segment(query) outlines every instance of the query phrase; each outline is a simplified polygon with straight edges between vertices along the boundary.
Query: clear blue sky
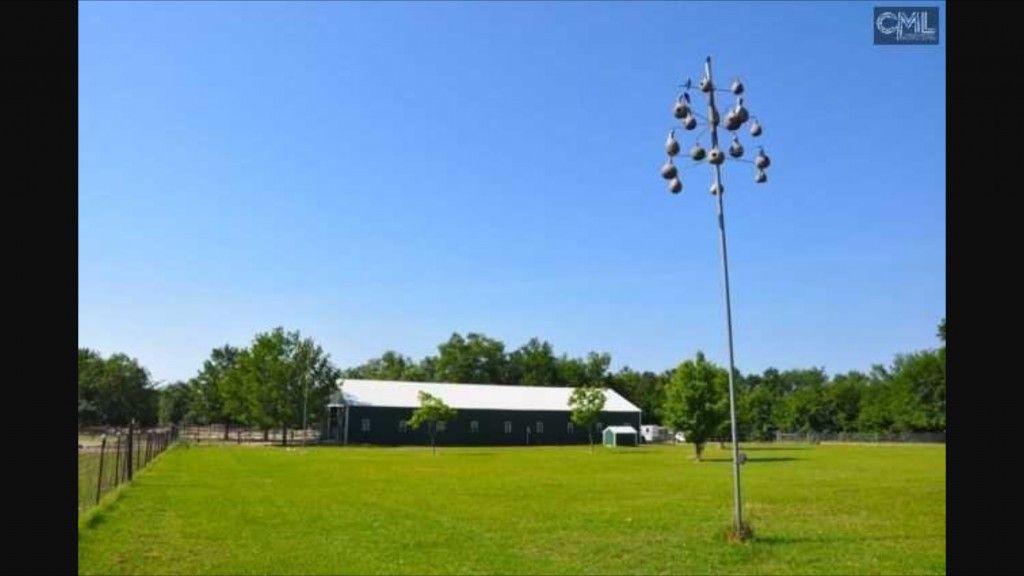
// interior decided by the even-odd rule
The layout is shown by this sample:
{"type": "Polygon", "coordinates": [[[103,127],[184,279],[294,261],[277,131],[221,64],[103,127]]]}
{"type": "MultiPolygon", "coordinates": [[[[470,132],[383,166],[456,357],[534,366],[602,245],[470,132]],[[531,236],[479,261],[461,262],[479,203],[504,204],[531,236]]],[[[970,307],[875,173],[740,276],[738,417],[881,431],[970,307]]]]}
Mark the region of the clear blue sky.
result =
{"type": "Polygon", "coordinates": [[[752,166],[726,164],[725,177],[737,365],[743,372],[821,365],[833,373],[890,361],[895,353],[937,346],[936,325],[945,314],[945,6],[940,2],[940,46],[873,46],[872,3],[458,3],[84,2],[79,5],[79,344],[105,353],[124,352],[139,359],[158,380],[188,379],[215,345],[246,345],[255,333],[281,325],[315,338],[343,368],[392,348],[419,359],[454,332],[479,331],[517,347],[534,335],[550,341],[560,353],[610,352],[614,367],[665,370],[702,348],[714,361],[727,362],[715,209],[707,166],[685,170],[683,194],[672,196],[658,173],[677,85],[687,76],[698,78],[704,56],[711,54],[718,78],[744,77],[747,104],[765,125],[761,143],[773,160],[767,185],[754,186],[752,166]]]}

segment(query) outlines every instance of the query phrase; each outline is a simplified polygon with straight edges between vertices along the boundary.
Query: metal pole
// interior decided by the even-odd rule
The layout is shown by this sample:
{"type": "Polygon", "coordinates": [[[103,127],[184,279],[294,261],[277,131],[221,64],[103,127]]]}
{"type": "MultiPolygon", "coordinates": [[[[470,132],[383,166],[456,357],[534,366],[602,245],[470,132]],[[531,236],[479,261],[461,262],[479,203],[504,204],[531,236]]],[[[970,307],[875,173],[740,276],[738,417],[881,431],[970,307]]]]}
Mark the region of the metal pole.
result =
{"type": "MultiPolygon", "coordinates": [[[[734,519],[737,537],[742,537],[743,531],[739,457],[734,386],[734,356],[730,293],[723,197],[725,188],[721,185],[721,172],[720,165],[715,165],[715,187],[717,194],[718,222],[719,226],[726,313],[729,366],[728,374],[734,486],[734,519]]],[[[718,140],[717,129],[719,116],[715,107],[714,92],[711,69],[711,59],[709,55],[705,62],[705,72],[712,89],[708,92],[709,104],[709,121],[711,125],[712,148],[718,148],[718,140]]]]}

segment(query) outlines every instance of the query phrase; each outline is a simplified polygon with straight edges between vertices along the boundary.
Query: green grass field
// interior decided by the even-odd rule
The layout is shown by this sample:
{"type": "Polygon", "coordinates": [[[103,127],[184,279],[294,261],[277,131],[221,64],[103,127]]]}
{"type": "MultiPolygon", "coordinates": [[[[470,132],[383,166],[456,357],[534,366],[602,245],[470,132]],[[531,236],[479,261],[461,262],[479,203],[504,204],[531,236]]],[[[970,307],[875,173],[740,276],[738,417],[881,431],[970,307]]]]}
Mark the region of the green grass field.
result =
{"type": "Polygon", "coordinates": [[[98,476],[99,453],[78,451],[78,510],[80,514],[95,504],[96,499],[98,476]]]}
{"type": "Polygon", "coordinates": [[[754,543],[728,544],[724,535],[731,519],[732,485],[728,452],[709,445],[704,463],[692,462],[690,446],[651,446],[588,451],[588,447],[512,448],[441,448],[435,457],[428,448],[383,448],[177,447],[162,455],[126,488],[116,492],[80,520],[78,559],[81,574],[339,574],[398,573],[605,574],[609,573],[878,574],[945,574],[945,446],[755,446],[744,446],[751,460],[742,468],[746,513],[756,532],[754,543]]]}

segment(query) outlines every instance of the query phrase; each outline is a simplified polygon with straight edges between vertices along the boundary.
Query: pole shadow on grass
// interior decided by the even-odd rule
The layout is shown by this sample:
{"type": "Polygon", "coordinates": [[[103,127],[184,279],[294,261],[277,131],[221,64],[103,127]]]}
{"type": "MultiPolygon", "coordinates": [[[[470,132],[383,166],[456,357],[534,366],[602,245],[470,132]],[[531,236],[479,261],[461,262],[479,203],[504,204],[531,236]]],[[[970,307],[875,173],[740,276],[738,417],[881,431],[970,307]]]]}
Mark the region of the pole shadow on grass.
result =
{"type": "MultiPolygon", "coordinates": [[[[784,462],[804,460],[802,458],[790,457],[748,457],[746,461],[747,464],[754,463],[784,462]]],[[[733,458],[706,458],[706,457],[701,460],[705,462],[726,463],[731,463],[733,458]]]]}
{"type": "Polygon", "coordinates": [[[906,536],[902,537],[889,535],[882,536],[860,535],[809,536],[759,536],[754,540],[759,543],[774,545],[807,544],[811,543],[822,544],[856,543],[863,542],[881,542],[927,540],[926,536],[906,536]]]}
{"type": "Polygon", "coordinates": [[[836,540],[832,538],[817,536],[802,537],[796,536],[759,536],[756,540],[759,544],[780,545],[796,544],[819,543],[834,543],[836,540]]]}

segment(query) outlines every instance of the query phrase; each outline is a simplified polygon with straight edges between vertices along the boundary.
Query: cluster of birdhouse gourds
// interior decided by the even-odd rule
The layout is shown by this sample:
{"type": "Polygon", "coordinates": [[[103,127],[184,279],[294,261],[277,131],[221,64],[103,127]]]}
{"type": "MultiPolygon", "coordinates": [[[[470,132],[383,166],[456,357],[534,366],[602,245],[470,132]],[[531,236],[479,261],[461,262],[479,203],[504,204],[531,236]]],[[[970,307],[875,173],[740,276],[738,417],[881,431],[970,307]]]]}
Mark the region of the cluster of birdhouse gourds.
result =
{"type": "MultiPolygon", "coordinates": [[[[742,96],[745,87],[740,80],[735,79],[728,90],[737,97],[734,105],[724,116],[724,127],[733,135],[727,154],[734,159],[751,162],[743,159],[745,150],[739,139],[738,132],[743,125],[749,121],[749,134],[755,138],[761,136],[763,129],[756,117],[752,117],[745,106],[742,96]]],[[[665,143],[665,148],[668,158],[661,168],[661,175],[668,183],[669,190],[675,194],[683,190],[679,171],[674,163],[674,158],[681,152],[681,146],[675,135],[676,129],[672,128],[669,133],[665,143]]],[[[692,131],[697,127],[697,121],[693,112],[689,92],[692,83],[688,80],[684,86],[685,90],[677,99],[673,107],[673,114],[685,130],[692,131]]],[[[720,165],[726,160],[725,155],[717,145],[708,150],[702,147],[698,140],[689,151],[690,158],[697,163],[706,159],[712,165],[720,165]]],[[[755,183],[764,183],[768,179],[765,170],[770,164],[770,159],[759,146],[758,152],[752,161],[756,168],[755,183]]],[[[723,122],[716,107],[710,106],[708,123],[713,131],[723,122]]],[[[701,92],[708,93],[715,89],[710,79],[704,76],[697,85],[701,92]]],[[[721,194],[724,190],[720,184],[712,185],[711,194],[721,194]]]]}

